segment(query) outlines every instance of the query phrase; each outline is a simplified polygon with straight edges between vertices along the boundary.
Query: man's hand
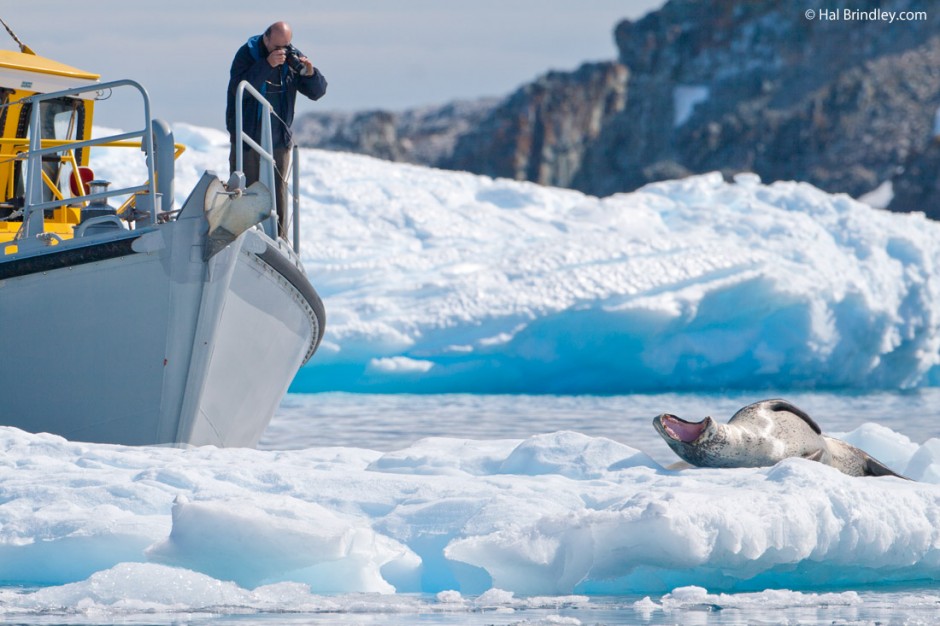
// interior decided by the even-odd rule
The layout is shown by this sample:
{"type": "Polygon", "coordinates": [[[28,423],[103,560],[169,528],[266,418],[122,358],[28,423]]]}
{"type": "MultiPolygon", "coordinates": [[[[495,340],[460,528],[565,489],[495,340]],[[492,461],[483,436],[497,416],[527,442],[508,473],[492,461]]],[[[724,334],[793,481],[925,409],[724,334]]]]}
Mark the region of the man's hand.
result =
{"type": "Polygon", "coordinates": [[[303,56],[299,56],[298,59],[303,63],[305,67],[301,74],[303,76],[308,77],[313,75],[314,71],[314,67],[311,61],[307,57],[303,56]]]}
{"type": "Polygon", "coordinates": [[[267,62],[273,67],[278,67],[286,62],[286,57],[287,53],[284,48],[276,49],[269,54],[267,58],[267,62]]]}

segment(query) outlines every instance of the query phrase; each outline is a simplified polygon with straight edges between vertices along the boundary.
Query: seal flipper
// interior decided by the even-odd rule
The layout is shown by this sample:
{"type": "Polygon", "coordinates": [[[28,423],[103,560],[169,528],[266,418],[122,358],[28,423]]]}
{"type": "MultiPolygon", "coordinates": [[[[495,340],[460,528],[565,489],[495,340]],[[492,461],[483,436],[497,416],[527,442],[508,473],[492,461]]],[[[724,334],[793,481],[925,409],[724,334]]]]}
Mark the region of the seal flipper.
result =
{"type": "Polygon", "coordinates": [[[824,455],[825,451],[821,448],[811,452],[809,452],[803,455],[803,459],[819,462],[824,462],[824,455]]]}
{"type": "Polygon", "coordinates": [[[833,457],[829,446],[825,444],[816,449],[811,451],[808,451],[802,455],[802,458],[831,466],[833,465],[833,457]]]}
{"type": "Polygon", "coordinates": [[[873,476],[877,477],[882,476],[892,476],[904,479],[905,480],[912,480],[895,472],[879,461],[866,453],[863,453],[865,457],[864,462],[864,467],[863,471],[865,476],[873,476]]]}

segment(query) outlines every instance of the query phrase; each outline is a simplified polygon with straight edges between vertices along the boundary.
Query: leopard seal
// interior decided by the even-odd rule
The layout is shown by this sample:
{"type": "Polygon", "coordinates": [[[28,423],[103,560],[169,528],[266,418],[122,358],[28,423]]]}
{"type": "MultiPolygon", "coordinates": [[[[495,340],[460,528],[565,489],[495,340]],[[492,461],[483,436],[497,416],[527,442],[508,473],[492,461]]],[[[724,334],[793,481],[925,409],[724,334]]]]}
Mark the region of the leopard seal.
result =
{"type": "Polygon", "coordinates": [[[800,457],[829,465],[851,476],[901,476],[865,452],[841,440],[823,435],[821,429],[807,413],[785,400],[771,399],[748,405],[736,412],[726,424],[719,424],[709,416],[699,422],[690,422],[669,414],[662,414],[653,420],[654,427],[678,456],[694,466],[720,468],[771,466],[788,457],[800,457]]]}

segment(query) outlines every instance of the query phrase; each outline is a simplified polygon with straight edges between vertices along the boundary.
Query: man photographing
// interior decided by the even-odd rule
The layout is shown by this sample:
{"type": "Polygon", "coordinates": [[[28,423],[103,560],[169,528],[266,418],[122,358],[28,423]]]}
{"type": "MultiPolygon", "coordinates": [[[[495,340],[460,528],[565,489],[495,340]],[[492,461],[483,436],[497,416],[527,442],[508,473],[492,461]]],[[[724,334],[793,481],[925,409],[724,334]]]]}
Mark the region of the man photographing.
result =
{"type": "MultiPolygon", "coordinates": [[[[230,137],[230,169],[235,171],[236,91],[239,83],[245,79],[266,98],[273,110],[271,122],[275,168],[275,179],[279,232],[283,236],[286,230],[287,189],[285,181],[288,171],[292,143],[290,126],[293,120],[296,95],[298,91],[312,100],[317,100],[326,93],[327,82],[321,72],[313,66],[312,62],[291,44],[293,31],[286,22],[275,22],[261,35],[252,36],[236,53],[231,68],[227,95],[226,124],[230,137]]],[[[243,131],[260,144],[262,106],[251,97],[246,97],[243,104],[243,131]]],[[[260,157],[255,151],[246,147],[243,151],[243,166],[247,185],[259,179],[260,157]]]]}

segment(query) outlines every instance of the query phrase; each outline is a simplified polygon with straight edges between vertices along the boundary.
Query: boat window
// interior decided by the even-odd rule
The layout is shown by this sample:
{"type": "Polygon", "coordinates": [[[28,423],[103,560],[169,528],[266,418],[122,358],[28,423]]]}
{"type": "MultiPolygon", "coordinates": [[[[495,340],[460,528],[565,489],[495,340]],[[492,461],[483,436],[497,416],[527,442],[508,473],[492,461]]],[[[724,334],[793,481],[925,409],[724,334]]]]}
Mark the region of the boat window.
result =
{"type": "Polygon", "coordinates": [[[4,131],[7,117],[7,112],[8,108],[6,105],[8,104],[10,95],[13,93],[13,90],[8,88],[0,88],[0,112],[0,132],[4,131]]]}
{"type": "MultiPolygon", "coordinates": [[[[84,109],[82,101],[72,98],[57,98],[40,103],[40,122],[41,138],[46,139],[69,140],[82,140],[84,127],[84,109]]],[[[51,181],[59,186],[63,173],[69,173],[71,168],[63,168],[61,160],[62,152],[44,156],[42,168],[51,181]]],[[[29,137],[29,122],[32,106],[25,105],[22,110],[18,135],[29,137]]],[[[22,174],[17,176],[17,196],[24,193],[23,185],[26,175],[24,166],[22,174]]],[[[43,185],[42,201],[52,200],[52,192],[47,186],[43,185]]],[[[80,151],[75,157],[80,160],[81,156],[80,151]]]]}
{"type": "Polygon", "coordinates": [[[52,138],[62,140],[73,140],[78,139],[80,101],[68,98],[63,98],[43,102],[41,113],[42,135],[45,138],[52,138]]]}
{"type": "MultiPolygon", "coordinates": [[[[4,171],[0,176],[4,180],[0,194],[0,220],[4,220],[12,214],[15,207],[8,202],[8,196],[9,172],[12,172],[13,167],[9,160],[10,151],[0,146],[0,151],[3,155],[0,159],[0,166],[4,171]]],[[[8,107],[6,106],[13,91],[12,89],[0,87],[0,136],[5,131],[8,107]]]]}

